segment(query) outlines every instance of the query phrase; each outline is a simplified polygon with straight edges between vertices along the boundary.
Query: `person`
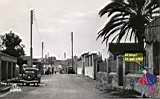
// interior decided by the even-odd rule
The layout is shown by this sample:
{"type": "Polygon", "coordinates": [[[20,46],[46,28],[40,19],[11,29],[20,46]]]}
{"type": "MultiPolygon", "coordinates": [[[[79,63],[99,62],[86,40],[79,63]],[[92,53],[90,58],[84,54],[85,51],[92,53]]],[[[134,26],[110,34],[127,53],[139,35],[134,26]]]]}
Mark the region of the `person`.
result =
{"type": "Polygon", "coordinates": [[[148,72],[146,74],[147,81],[148,91],[148,95],[152,97],[154,96],[156,92],[156,88],[157,78],[155,75],[148,72]]]}
{"type": "Polygon", "coordinates": [[[52,75],[54,72],[54,67],[52,67],[52,75]]]}
{"type": "Polygon", "coordinates": [[[160,76],[157,76],[157,94],[156,92],[157,96],[160,96],[160,76]]]}
{"type": "Polygon", "coordinates": [[[145,94],[147,90],[147,81],[146,77],[147,71],[145,70],[141,71],[143,72],[143,76],[138,79],[138,83],[140,84],[141,88],[141,96],[144,97],[145,97],[145,94]]]}
{"type": "Polygon", "coordinates": [[[150,97],[153,97],[156,91],[156,89],[157,77],[154,75],[148,72],[148,70],[143,70],[143,75],[138,81],[142,88],[141,95],[142,96],[143,96],[144,98],[145,94],[150,97]]]}

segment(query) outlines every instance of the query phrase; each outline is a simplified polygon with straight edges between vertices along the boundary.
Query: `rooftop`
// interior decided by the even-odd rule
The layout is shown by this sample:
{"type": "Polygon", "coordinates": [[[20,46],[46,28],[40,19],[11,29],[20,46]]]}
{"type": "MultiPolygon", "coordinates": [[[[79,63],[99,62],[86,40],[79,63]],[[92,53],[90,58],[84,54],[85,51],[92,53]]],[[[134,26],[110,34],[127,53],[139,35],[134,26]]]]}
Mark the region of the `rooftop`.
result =
{"type": "Polygon", "coordinates": [[[144,50],[144,45],[143,44],[133,43],[109,43],[109,50],[112,54],[117,55],[124,54],[126,52],[130,52],[134,53],[135,52],[143,52],[144,50]]]}

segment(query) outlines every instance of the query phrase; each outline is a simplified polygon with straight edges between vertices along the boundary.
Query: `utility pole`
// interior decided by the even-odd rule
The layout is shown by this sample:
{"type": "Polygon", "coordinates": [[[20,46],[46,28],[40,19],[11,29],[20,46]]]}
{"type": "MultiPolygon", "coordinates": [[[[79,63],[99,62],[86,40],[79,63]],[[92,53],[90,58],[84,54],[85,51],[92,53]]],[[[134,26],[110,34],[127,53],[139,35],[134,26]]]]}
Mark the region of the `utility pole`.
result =
{"type": "Polygon", "coordinates": [[[66,52],[64,52],[64,61],[66,58],[66,52]]]}
{"type": "Polygon", "coordinates": [[[44,46],[44,42],[42,40],[42,63],[43,61],[43,54],[44,46]]]}
{"type": "Polygon", "coordinates": [[[30,13],[30,52],[31,64],[31,68],[33,65],[33,59],[32,61],[33,57],[33,53],[32,50],[33,52],[32,43],[32,31],[33,19],[33,10],[31,10],[30,13]]]}
{"type": "Polygon", "coordinates": [[[71,32],[71,47],[72,59],[72,68],[74,68],[73,65],[74,65],[73,54],[73,32],[71,32]]]}
{"type": "Polygon", "coordinates": [[[42,59],[41,63],[42,61],[42,66],[44,66],[44,60],[43,56],[44,48],[44,42],[42,40],[42,59]]]}

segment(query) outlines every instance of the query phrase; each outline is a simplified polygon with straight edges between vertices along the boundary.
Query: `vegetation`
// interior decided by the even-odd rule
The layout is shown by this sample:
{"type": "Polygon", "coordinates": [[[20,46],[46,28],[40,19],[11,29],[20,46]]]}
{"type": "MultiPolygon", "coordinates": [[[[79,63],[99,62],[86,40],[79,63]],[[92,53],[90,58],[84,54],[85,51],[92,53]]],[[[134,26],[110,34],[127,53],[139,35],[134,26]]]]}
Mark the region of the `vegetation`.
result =
{"type": "Polygon", "coordinates": [[[13,56],[17,58],[17,63],[20,67],[20,72],[23,64],[23,59],[20,57],[25,55],[24,49],[24,45],[21,44],[22,40],[20,37],[11,31],[9,32],[11,33],[7,33],[1,37],[2,41],[2,48],[3,46],[2,52],[7,54],[11,56],[13,56]]]}
{"type": "Polygon", "coordinates": [[[99,13],[100,17],[104,16],[106,13],[108,16],[108,18],[109,20],[102,30],[101,28],[101,30],[98,33],[98,37],[96,38],[103,38],[102,42],[108,42],[108,41],[110,37],[112,41],[110,42],[116,41],[118,44],[123,38],[126,42],[126,38],[127,39],[131,41],[133,39],[136,41],[134,42],[143,43],[145,39],[146,41],[145,30],[146,26],[158,16],[159,16],[160,11],[160,7],[158,1],[159,0],[112,0],[112,2],[107,5],[102,9],[101,9],[99,13]]]}

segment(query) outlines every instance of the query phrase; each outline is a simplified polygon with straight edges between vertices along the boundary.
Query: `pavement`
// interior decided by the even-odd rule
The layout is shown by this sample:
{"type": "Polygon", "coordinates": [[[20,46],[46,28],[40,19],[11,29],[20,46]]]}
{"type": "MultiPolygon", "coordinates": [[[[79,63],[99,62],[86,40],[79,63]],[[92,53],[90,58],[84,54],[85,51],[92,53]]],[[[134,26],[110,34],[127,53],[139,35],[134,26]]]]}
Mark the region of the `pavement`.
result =
{"type": "Polygon", "coordinates": [[[120,89],[111,89],[109,88],[105,90],[101,91],[100,90],[96,88],[96,81],[88,77],[80,76],[82,75],[66,74],[56,74],[52,75],[42,76],[42,82],[39,87],[31,86],[21,86],[19,87],[23,90],[22,91],[16,92],[11,92],[8,94],[1,97],[0,98],[7,99],[104,99],[121,98],[135,98],[136,94],[131,95],[132,91],[128,91],[120,89]]]}
{"type": "Polygon", "coordinates": [[[11,86],[0,86],[0,94],[6,92],[10,90],[11,86]]]}
{"type": "Polygon", "coordinates": [[[9,94],[10,88],[11,90],[11,85],[4,84],[0,84],[0,97],[4,97],[5,95],[9,94]]]}
{"type": "Polygon", "coordinates": [[[140,98],[141,96],[141,94],[133,90],[129,90],[117,88],[109,89],[111,88],[107,89],[106,89],[101,92],[104,92],[104,95],[106,93],[112,96],[116,97],[117,96],[119,98],[140,98]]]}

